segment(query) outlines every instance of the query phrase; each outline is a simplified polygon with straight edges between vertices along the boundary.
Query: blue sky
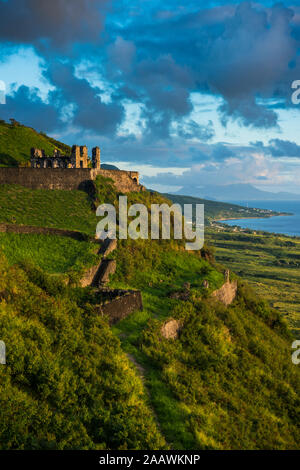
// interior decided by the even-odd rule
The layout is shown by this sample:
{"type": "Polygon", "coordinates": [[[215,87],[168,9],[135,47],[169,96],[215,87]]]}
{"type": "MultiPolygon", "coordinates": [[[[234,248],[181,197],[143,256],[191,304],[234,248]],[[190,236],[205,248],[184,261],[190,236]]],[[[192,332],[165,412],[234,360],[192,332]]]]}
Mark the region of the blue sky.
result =
{"type": "Polygon", "coordinates": [[[139,169],[146,185],[163,190],[189,186],[202,187],[208,184],[249,183],[269,191],[287,191],[299,193],[300,165],[300,106],[291,102],[291,83],[300,78],[300,1],[269,2],[205,1],[146,0],[142,1],[100,0],[22,0],[0,0],[0,77],[7,85],[7,103],[0,105],[0,118],[5,119],[12,117],[66,142],[100,146],[102,151],[102,161],[115,163],[121,168],[139,169]]]}

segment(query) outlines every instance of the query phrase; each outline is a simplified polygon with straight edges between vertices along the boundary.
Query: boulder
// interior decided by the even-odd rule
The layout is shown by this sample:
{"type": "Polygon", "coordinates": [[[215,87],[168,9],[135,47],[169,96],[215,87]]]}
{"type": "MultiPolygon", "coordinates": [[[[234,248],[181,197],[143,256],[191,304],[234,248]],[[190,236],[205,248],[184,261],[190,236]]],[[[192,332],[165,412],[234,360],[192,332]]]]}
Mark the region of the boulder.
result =
{"type": "Polygon", "coordinates": [[[161,335],[167,339],[177,339],[179,335],[181,328],[181,324],[179,320],[172,319],[167,321],[166,321],[161,328],[161,335]]]}

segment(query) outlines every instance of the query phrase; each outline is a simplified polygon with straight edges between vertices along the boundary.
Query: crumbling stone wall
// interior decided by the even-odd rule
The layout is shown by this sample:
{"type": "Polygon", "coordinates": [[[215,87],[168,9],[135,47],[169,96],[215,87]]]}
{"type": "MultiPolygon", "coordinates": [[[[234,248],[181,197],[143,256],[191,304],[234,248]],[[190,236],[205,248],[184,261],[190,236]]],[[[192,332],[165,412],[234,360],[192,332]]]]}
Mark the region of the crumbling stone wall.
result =
{"type": "Polygon", "coordinates": [[[68,230],[52,228],[23,225],[19,225],[0,223],[0,232],[3,233],[29,234],[54,235],[69,237],[79,241],[87,241],[92,238],[85,234],[80,232],[68,230]]]}
{"type": "Polygon", "coordinates": [[[0,168],[0,184],[17,184],[34,189],[38,189],[83,190],[90,193],[93,189],[93,182],[99,174],[105,177],[113,180],[117,190],[124,193],[134,191],[138,192],[144,190],[144,187],[138,184],[134,178],[138,179],[138,173],[127,171],[80,168],[77,169],[61,168],[0,168]]]}
{"type": "Polygon", "coordinates": [[[108,178],[110,178],[113,180],[116,187],[119,191],[125,193],[133,191],[138,192],[144,190],[143,186],[139,185],[139,173],[134,171],[112,170],[104,170],[102,169],[96,173],[108,178]]]}
{"type": "Polygon", "coordinates": [[[109,324],[112,325],[121,320],[127,317],[127,316],[135,311],[142,311],[143,309],[142,296],[140,291],[128,291],[124,294],[99,306],[99,310],[100,314],[108,316],[109,320],[109,324]]]}

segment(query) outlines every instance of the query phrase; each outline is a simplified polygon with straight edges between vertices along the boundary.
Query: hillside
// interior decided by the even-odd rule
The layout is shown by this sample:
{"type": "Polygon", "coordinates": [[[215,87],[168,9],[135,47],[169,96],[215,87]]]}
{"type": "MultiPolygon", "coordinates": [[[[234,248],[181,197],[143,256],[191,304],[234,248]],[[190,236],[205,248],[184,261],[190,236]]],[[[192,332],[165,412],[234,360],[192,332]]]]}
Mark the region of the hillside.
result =
{"type": "Polygon", "coordinates": [[[196,197],[174,194],[166,194],[163,195],[174,203],[178,203],[183,208],[183,204],[204,204],[205,208],[205,223],[208,225],[215,220],[227,219],[252,218],[262,218],[279,215],[283,215],[287,214],[274,211],[254,208],[250,208],[235,204],[209,200],[196,197]]]}
{"type": "Polygon", "coordinates": [[[257,293],[261,295],[286,318],[296,337],[299,337],[300,327],[300,296],[299,292],[300,274],[300,238],[277,235],[271,233],[246,230],[247,233],[234,232],[233,228],[228,226],[223,229],[212,227],[206,229],[206,240],[216,248],[216,259],[227,266],[240,276],[248,280],[257,293]]]}
{"type": "MultiPolygon", "coordinates": [[[[299,371],[291,362],[291,338],[284,320],[239,279],[238,297],[228,308],[212,299],[211,293],[222,286],[224,267],[214,261],[212,248],[205,247],[199,252],[186,252],[182,241],[121,240],[111,256],[117,260],[117,270],[110,283],[111,287],[141,289],[145,310],[133,314],[110,329],[106,319],[100,318],[95,309],[95,293],[89,288],[76,287],[76,275],[68,287],[59,276],[70,274],[75,258],[81,266],[93,261],[80,258],[80,243],[84,252],[93,256],[93,247],[86,242],[78,242],[68,248],[58,242],[33,241],[33,235],[3,234],[0,244],[8,260],[1,256],[0,297],[0,338],[6,342],[8,351],[15,351],[7,356],[7,369],[1,369],[0,394],[0,440],[2,448],[86,448],[191,449],[296,449],[299,418],[299,371]],[[177,339],[165,339],[161,333],[161,327],[170,318],[180,321],[181,331],[177,339]],[[183,297],[171,295],[181,293],[185,282],[190,284],[183,297]],[[208,290],[203,285],[204,279],[208,282],[208,290]]],[[[3,189],[17,205],[8,202],[3,215],[12,222],[81,230],[90,235],[95,218],[93,202],[116,202],[118,195],[109,181],[98,177],[96,199],[92,202],[80,191],[32,191],[12,186],[3,189]]],[[[161,195],[146,192],[128,194],[129,203],[147,204],[167,202],[161,195]]]]}
{"type": "Polygon", "coordinates": [[[4,121],[0,121],[0,166],[15,166],[28,164],[30,157],[30,149],[33,147],[44,149],[47,153],[52,154],[54,149],[59,149],[62,153],[67,152],[71,149],[66,145],[53,139],[45,134],[39,133],[32,128],[27,127],[17,123],[7,123],[4,121]]]}

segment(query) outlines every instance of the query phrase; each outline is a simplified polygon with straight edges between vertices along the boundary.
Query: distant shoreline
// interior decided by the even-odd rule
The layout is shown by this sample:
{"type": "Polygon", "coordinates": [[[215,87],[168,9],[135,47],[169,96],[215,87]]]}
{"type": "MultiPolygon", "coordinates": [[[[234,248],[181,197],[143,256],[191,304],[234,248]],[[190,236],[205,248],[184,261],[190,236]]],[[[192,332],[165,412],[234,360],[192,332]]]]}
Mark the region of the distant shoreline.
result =
{"type": "Polygon", "coordinates": [[[217,222],[239,220],[258,219],[267,219],[272,217],[287,216],[292,216],[295,214],[291,213],[278,213],[274,214],[266,215],[262,216],[236,217],[231,217],[227,218],[217,219],[212,220],[212,222],[217,222]]]}

